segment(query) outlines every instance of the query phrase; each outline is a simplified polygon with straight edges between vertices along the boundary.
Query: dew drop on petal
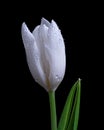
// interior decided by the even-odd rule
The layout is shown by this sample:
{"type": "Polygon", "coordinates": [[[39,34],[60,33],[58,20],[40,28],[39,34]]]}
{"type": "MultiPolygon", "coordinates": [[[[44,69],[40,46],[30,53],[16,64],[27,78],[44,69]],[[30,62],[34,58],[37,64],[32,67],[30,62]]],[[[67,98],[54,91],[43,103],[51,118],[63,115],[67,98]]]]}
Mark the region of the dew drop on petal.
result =
{"type": "Polygon", "coordinates": [[[57,75],[55,77],[59,83],[60,80],[60,77],[57,75]]]}
{"type": "Polygon", "coordinates": [[[37,54],[35,54],[35,60],[38,61],[39,61],[39,55],[37,54]]]}
{"type": "Polygon", "coordinates": [[[59,44],[63,43],[62,42],[62,39],[60,37],[59,39],[59,44]]]}

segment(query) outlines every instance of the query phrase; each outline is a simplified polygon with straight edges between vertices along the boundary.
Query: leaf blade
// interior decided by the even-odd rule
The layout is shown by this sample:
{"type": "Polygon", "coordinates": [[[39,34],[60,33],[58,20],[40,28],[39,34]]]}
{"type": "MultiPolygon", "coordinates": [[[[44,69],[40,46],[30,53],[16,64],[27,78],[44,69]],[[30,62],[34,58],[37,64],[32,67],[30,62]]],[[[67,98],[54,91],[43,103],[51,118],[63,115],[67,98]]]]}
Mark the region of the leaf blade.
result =
{"type": "Polygon", "coordinates": [[[64,106],[64,108],[62,112],[58,126],[58,130],[65,130],[67,127],[69,119],[71,115],[71,111],[73,103],[75,93],[76,89],[76,88],[78,81],[76,81],[74,85],[72,87],[68,95],[66,102],[64,106]]]}
{"type": "Polygon", "coordinates": [[[77,130],[79,117],[80,103],[81,87],[81,81],[79,78],[76,91],[75,100],[73,107],[71,116],[68,127],[67,126],[67,130],[77,130]]]}
{"type": "Polygon", "coordinates": [[[79,78],[79,81],[77,91],[77,101],[76,106],[75,115],[74,128],[72,129],[77,130],[79,117],[80,107],[80,102],[81,88],[81,80],[79,78]]]}

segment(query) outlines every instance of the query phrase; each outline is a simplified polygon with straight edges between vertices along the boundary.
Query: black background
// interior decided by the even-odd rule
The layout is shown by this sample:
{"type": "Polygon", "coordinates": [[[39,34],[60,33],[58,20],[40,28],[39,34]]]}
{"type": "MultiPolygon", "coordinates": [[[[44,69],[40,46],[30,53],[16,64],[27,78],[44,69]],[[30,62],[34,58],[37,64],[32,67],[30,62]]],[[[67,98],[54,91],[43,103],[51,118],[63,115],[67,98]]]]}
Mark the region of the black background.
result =
{"type": "Polygon", "coordinates": [[[35,4],[34,2],[27,2],[23,3],[13,3],[13,6],[9,7],[6,11],[4,16],[2,20],[5,24],[6,37],[5,38],[6,41],[4,45],[5,52],[4,53],[5,58],[3,58],[3,63],[5,63],[5,72],[3,72],[4,78],[7,81],[3,81],[4,86],[3,89],[3,94],[2,98],[3,104],[3,119],[1,119],[7,123],[4,123],[4,127],[16,129],[21,129],[19,128],[26,129],[46,129],[46,130],[50,129],[50,113],[49,108],[48,93],[40,86],[35,82],[29,71],[28,66],[26,60],[25,52],[21,36],[21,24],[25,21],[31,32],[38,25],[39,25],[42,17],[43,17],[50,21],[55,20],[59,27],[62,33],[65,42],[66,54],[66,69],[65,76],[62,82],[56,91],[57,116],[58,122],[66,99],[71,87],[79,77],[82,79],[81,96],[81,102],[79,123],[78,130],[85,130],[93,128],[96,120],[97,112],[95,112],[95,108],[97,108],[96,103],[96,87],[92,84],[94,84],[97,78],[92,77],[92,74],[96,74],[97,70],[94,66],[96,62],[95,57],[96,47],[94,47],[94,43],[92,39],[94,30],[94,23],[93,19],[94,15],[94,11],[90,12],[90,6],[86,6],[86,3],[75,3],[73,4],[64,2],[56,4],[57,3],[51,1],[47,3],[41,2],[35,4]]]}

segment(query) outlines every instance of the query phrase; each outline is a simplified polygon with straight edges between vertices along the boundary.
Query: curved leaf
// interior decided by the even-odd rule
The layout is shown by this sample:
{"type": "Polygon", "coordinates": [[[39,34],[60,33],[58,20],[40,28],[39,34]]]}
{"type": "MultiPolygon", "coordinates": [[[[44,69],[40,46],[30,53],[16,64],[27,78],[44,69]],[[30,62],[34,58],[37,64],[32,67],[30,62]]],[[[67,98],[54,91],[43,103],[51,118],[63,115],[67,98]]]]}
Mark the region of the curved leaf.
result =
{"type": "MultiPolygon", "coordinates": [[[[62,113],[61,116],[58,126],[58,130],[66,130],[67,126],[68,128],[70,118],[71,116],[72,109],[74,100],[75,93],[79,82],[79,80],[76,81],[76,82],[72,87],[68,95],[64,108],[62,113]]],[[[70,130],[72,130],[71,128],[70,130]]]]}
{"type": "Polygon", "coordinates": [[[72,109],[72,113],[69,121],[69,126],[68,124],[67,130],[77,130],[79,117],[80,103],[81,87],[81,81],[79,78],[77,85],[76,83],[77,87],[76,85],[77,90],[76,88],[75,100],[74,105],[72,109]]]}

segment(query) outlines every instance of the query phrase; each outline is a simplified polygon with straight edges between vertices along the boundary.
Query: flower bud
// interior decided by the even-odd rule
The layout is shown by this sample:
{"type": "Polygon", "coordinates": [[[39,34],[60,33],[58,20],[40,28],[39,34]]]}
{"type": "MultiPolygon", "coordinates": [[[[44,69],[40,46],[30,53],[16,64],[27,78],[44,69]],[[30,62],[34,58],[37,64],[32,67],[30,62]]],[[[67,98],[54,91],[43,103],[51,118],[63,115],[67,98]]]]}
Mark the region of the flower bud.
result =
{"type": "Polygon", "coordinates": [[[65,47],[63,38],[61,34],[61,32],[58,27],[54,20],[51,21],[51,23],[46,20],[47,19],[42,18],[41,20],[41,24],[35,27],[35,28],[32,33],[29,30],[25,23],[22,24],[22,28],[21,30],[23,42],[25,48],[27,61],[29,68],[30,71],[33,77],[37,83],[38,83],[48,91],[53,90],[54,92],[61,82],[64,76],[65,72],[66,64],[65,47]]]}

